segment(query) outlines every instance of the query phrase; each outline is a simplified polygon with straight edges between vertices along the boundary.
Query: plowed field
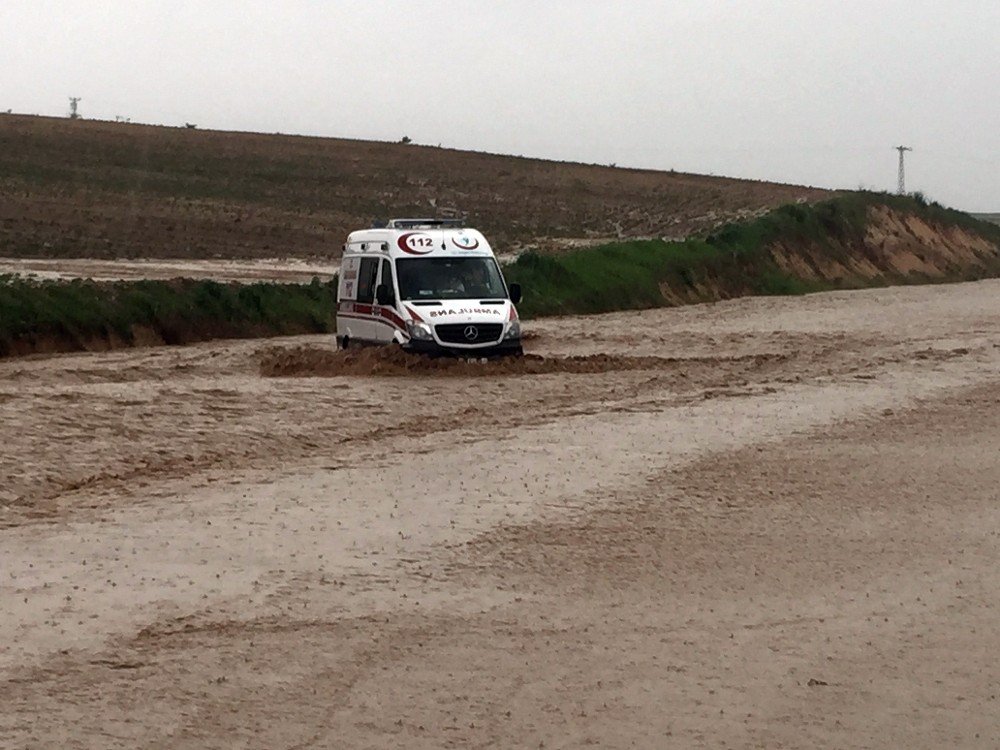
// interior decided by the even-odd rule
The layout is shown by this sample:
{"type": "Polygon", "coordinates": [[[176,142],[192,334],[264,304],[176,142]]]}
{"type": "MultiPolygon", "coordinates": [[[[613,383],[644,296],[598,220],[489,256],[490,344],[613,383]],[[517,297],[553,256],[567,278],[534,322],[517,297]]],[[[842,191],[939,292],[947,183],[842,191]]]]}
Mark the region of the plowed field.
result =
{"type": "Polygon", "coordinates": [[[0,114],[0,258],[172,259],[197,260],[308,258],[321,265],[337,259],[348,232],[392,216],[467,216],[503,254],[530,245],[552,250],[627,237],[684,237],[788,203],[821,201],[832,193],[814,188],[701,175],[548,161],[424,146],[270,134],[225,132],[0,114]]]}

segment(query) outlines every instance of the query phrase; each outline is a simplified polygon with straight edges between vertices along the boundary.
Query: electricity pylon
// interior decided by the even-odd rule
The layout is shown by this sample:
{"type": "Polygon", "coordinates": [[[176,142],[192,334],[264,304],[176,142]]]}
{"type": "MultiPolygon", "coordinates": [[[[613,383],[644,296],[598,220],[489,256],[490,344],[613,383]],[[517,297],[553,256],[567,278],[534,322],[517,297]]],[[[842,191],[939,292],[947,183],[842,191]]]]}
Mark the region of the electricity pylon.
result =
{"type": "Polygon", "coordinates": [[[914,150],[910,147],[902,146],[897,146],[896,149],[899,153],[898,178],[897,191],[899,195],[905,195],[905,181],[904,160],[905,152],[914,150]]]}

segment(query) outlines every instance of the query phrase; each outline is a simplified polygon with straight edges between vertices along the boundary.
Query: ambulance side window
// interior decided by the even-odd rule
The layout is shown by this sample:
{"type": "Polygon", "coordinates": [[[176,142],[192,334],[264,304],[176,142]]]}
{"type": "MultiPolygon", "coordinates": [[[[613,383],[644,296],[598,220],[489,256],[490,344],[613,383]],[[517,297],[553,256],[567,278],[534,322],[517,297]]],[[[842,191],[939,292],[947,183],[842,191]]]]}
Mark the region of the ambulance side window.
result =
{"type": "Polygon", "coordinates": [[[389,260],[383,259],[381,265],[381,277],[379,283],[386,286],[390,293],[392,299],[391,304],[395,305],[395,295],[391,264],[389,260]]]}
{"type": "Polygon", "coordinates": [[[358,287],[356,301],[363,303],[372,303],[374,299],[375,283],[378,270],[378,258],[362,258],[361,260],[358,278],[358,287]]]}

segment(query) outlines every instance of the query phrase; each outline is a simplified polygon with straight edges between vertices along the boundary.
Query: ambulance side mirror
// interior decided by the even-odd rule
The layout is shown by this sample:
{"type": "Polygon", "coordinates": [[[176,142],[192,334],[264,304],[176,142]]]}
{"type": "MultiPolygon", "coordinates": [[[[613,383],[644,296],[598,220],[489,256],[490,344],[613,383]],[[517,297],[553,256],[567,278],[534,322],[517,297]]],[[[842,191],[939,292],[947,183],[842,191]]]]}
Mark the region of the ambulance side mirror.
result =
{"type": "Polygon", "coordinates": [[[517,283],[513,283],[509,285],[509,293],[510,299],[513,304],[517,304],[521,301],[522,297],[522,292],[521,285],[517,283]]]}
{"type": "Polygon", "coordinates": [[[388,286],[384,284],[379,284],[376,288],[376,302],[380,305],[390,305],[394,303],[391,292],[388,286]]]}

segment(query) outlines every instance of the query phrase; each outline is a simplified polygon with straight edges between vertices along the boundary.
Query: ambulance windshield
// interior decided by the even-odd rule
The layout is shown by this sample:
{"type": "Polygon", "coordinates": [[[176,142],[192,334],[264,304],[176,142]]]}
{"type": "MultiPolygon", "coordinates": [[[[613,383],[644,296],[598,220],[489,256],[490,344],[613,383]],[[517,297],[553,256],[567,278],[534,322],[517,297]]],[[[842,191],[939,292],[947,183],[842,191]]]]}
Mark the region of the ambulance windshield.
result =
{"type": "Polygon", "coordinates": [[[490,257],[450,257],[446,258],[430,258],[396,259],[396,265],[401,300],[436,300],[482,298],[506,298],[507,294],[495,260],[490,257]]]}

